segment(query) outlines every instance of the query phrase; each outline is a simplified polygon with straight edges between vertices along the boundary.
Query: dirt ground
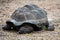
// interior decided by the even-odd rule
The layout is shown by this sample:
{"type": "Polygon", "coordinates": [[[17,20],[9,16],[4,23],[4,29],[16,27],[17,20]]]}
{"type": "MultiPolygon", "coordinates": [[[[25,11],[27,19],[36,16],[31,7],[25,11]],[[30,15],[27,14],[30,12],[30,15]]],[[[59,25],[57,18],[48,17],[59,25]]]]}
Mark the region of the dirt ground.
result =
{"type": "Polygon", "coordinates": [[[0,0],[0,40],[60,40],[60,0],[0,0]],[[46,11],[48,15],[47,14],[48,18],[48,19],[52,19],[52,20],[54,24],[55,30],[53,31],[43,31],[45,30],[41,31],[35,32],[28,34],[18,34],[18,32],[14,32],[10,31],[9,32],[7,31],[3,31],[2,28],[5,24],[6,20],[8,20],[9,19],[11,14],[19,7],[21,7],[27,4],[35,4],[46,11]]]}

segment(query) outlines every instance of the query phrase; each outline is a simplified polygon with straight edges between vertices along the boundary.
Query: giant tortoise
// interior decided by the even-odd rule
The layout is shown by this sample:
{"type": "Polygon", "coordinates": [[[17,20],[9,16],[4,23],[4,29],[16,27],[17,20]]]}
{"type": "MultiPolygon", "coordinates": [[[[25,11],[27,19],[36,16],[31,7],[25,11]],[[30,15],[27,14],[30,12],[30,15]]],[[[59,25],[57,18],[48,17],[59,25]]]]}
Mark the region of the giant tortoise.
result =
{"type": "Polygon", "coordinates": [[[52,26],[53,27],[49,26],[49,24],[47,16],[47,12],[44,10],[38,7],[37,5],[33,4],[28,4],[30,5],[26,5],[20,8],[19,8],[12,13],[14,14],[12,14],[10,19],[6,21],[6,26],[3,27],[4,30],[17,30],[18,32],[23,34],[24,33],[30,33],[34,31],[38,31],[43,29],[44,28],[47,30],[54,30],[54,27],[52,26]]]}

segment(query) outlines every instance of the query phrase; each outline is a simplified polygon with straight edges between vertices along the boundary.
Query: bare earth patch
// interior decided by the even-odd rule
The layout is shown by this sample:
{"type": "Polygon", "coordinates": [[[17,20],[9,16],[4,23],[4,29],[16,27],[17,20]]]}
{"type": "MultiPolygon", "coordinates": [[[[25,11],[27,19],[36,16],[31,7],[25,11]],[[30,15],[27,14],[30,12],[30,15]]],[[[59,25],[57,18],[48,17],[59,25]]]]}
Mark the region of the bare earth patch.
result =
{"type": "Polygon", "coordinates": [[[0,40],[60,40],[60,0],[0,0],[0,40]],[[53,31],[46,31],[42,30],[42,31],[35,32],[28,34],[18,34],[18,32],[10,31],[3,31],[2,28],[5,24],[6,20],[8,20],[9,19],[11,14],[19,7],[21,7],[27,4],[31,4],[31,3],[35,4],[41,8],[45,10],[46,10],[47,14],[48,13],[47,17],[48,15],[48,19],[52,19],[55,25],[54,28],[55,26],[55,30],[53,31]]]}

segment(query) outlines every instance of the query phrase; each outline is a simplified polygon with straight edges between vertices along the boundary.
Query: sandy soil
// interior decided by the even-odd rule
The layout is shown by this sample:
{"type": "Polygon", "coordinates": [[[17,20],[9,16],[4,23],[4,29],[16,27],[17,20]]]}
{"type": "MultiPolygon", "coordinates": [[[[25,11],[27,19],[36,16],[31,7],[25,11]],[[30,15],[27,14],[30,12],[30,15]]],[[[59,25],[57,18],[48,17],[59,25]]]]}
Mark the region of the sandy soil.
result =
{"type": "Polygon", "coordinates": [[[0,40],[60,40],[60,0],[0,0],[0,40]],[[3,31],[2,28],[5,24],[6,20],[8,20],[9,19],[11,14],[19,7],[21,7],[27,4],[33,4],[31,3],[35,4],[46,11],[48,15],[47,14],[48,18],[48,19],[52,19],[55,25],[54,28],[55,26],[55,30],[53,31],[43,31],[45,30],[41,31],[35,32],[28,34],[18,34],[18,32],[14,32],[10,31],[9,32],[7,31],[3,31]]]}

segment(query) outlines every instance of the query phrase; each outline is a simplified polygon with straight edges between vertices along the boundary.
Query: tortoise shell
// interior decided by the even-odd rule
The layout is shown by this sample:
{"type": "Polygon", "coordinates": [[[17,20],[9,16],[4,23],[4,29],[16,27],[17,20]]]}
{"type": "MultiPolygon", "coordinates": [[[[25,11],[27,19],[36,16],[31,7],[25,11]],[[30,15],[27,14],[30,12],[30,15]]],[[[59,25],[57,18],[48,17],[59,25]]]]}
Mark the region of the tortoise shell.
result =
{"type": "Polygon", "coordinates": [[[28,4],[30,5],[26,5],[22,7],[17,9],[18,10],[15,10],[11,16],[10,21],[14,23],[16,25],[21,25],[21,24],[26,22],[34,24],[44,23],[48,21],[47,19],[47,15],[46,11],[40,8],[36,5],[32,4],[28,4]]]}

